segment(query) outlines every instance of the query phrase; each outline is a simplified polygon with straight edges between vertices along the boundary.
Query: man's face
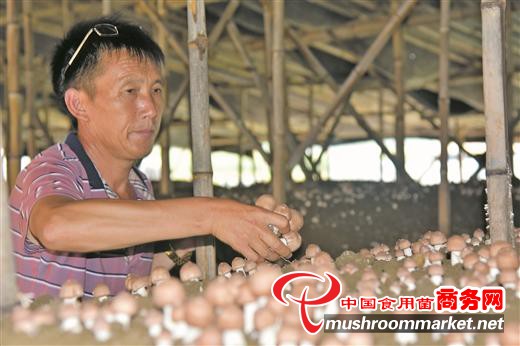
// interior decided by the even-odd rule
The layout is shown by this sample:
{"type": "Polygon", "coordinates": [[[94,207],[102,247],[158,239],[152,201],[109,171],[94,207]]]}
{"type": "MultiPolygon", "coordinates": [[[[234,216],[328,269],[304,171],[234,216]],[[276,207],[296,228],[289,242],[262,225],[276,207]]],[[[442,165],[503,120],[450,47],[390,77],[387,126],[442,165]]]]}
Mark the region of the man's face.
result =
{"type": "Polygon", "coordinates": [[[164,107],[164,91],[165,87],[162,69],[150,60],[133,57],[126,50],[104,55],[101,60],[99,68],[94,74],[92,81],[94,93],[87,101],[87,110],[90,120],[85,124],[85,128],[89,133],[89,137],[95,140],[91,145],[107,151],[115,158],[127,160],[137,160],[147,155],[151,150],[156,136],[158,132],[164,107]]]}

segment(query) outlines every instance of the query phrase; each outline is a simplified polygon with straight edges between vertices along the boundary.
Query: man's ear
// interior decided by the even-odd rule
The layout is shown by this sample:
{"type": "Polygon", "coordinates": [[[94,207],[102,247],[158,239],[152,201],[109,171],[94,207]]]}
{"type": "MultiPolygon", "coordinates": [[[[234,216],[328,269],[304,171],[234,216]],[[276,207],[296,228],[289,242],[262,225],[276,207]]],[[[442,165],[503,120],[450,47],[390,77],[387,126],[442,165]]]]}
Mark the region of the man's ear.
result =
{"type": "Polygon", "coordinates": [[[83,121],[88,121],[88,118],[84,102],[84,98],[80,90],[74,88],[70,88],[65,91],[64,98],[65,103],[69,111],[78,121],[82,120],[83,121]]]}

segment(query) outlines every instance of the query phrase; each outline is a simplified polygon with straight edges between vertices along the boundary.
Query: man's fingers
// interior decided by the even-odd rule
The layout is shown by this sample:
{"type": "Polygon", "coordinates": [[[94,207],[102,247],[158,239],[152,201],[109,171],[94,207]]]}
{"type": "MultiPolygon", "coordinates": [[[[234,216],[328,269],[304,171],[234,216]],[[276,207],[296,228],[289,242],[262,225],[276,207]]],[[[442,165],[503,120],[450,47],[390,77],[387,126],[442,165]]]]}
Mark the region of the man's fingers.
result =
{"type": "Polygon", "coordinates": [[[273,251],[280,256],[286,258],[290,257],[292,253],[291,252],[289,248],[285,245],[275,236],[269,232],[262,232],[260,236],[262,241],[273,251]]]}
{"type": "Polygon", "coordinates": [[[289,220],[285,217],[282,215],[275,213],[270,213],[267,224],[270,224],[274,226],[278,229],[281,234],[284,234],[290,232],[289,220]]]}
{"type": "Polygon", "coordinates": [[[266,259],[270,261],[275,261],[280,257],[272,250],[260,239],[258,239],[258,240],[254,242],[252,246],[253,248],[261,257],[266,259]]]}
{"type": "Polygon", "coordinates": [[[257,262],[263,259],[263,258],[256,253],[249,245],[247,245],[242,249],[238,250],[245,258],[252,261],[257,262]]]}

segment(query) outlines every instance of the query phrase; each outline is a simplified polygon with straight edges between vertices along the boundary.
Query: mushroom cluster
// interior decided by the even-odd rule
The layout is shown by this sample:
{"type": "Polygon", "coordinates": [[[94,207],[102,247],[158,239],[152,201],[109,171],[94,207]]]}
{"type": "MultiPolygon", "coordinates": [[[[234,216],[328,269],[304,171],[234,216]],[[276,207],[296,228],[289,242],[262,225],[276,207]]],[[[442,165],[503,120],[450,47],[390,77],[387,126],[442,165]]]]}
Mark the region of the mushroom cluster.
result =
{"type": "MultiPolygon", "coordinates": [[[[61,300],[55,308],[48,305],[35,308],[19,305],[12,310],[11,319],[14,331],[34,337],[44,328],[55,328],[61,333],[76,334],[91,333],[98,342],[118,342],[117,335],[121,330],[129,334],[137,324],[147,331],[149,340],[138,340],[143,344],[168,345],[244,345],[248,344],[269,345],[362,345],[386,344],[390,335],[398,345],[429,344],[470,344],[505,345],[517,343],[519,319],[506,319],[505,332],[501,334],[451,333],[416,334],[412,333],[377,334],[347,333],[309,335],[302,328],[297,304],[282,306],[271,296],[271,284],[284,272],[293,270],[308,271],[323,276],[326,271],[343,280],[343,296],[360,297],[385,297],[433,295],[433,290],[439,285],[468,286],[500,286],[505,287],[509,306],[520,305],[519,279],[520,275],[518,249],[506,242],[498,241],[491,244],[482,230],[475,230],[472,235],[453,235],[448,237],[437,231],[428,231],[415,241],[398,239],[394,247],[376,243],[370,248],[355,252],[347,251],[335,260],[317,244],[309,244],[300,258],[292,259],[291,264],[263,263],[258,264],[237,256],[229,263],[223,262],[218,265],[218,277],[204,281],[201,269],[191,261],[180,268],[180,279],[172,277],[165,268],[157,267],[152,270],[150,277],[127,277],[127,291],[112,296],[107,286],[101,283],[94,289],[92,298],[83,297],[83,290],[77,282],[69,281],[61,289],[61,300]]],[[[320,296],[328,290],[327,282],[308,279],[291,282],[286,287],[287,293],[297,297],[306,289],[309,299],[320,296]]],[[[362,313],[356,306],[349,311],[341,310],[337,300],[309,310],[311,318],[318,320],[326,314],[349,313],[362,313]]],[[[412,313],[408,311],[393,311],[393,313],[412,313]]]]}

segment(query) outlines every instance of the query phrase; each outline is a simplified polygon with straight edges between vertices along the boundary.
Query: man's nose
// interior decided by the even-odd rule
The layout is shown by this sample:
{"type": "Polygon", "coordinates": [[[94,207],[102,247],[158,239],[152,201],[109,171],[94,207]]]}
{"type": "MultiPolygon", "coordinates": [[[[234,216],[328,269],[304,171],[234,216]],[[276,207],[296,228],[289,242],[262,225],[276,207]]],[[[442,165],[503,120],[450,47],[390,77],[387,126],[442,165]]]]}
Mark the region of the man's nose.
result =
{"type": "Polygon", "coordinates": [[[159,112],[159,105],[157,105],[151,93],[147,92],[148,93],[142,93],[139,98],[137,102],[137,106],[139,111],[139,115],[142,117],[146,117],[153,118],[157,117],[159,112]]]}

